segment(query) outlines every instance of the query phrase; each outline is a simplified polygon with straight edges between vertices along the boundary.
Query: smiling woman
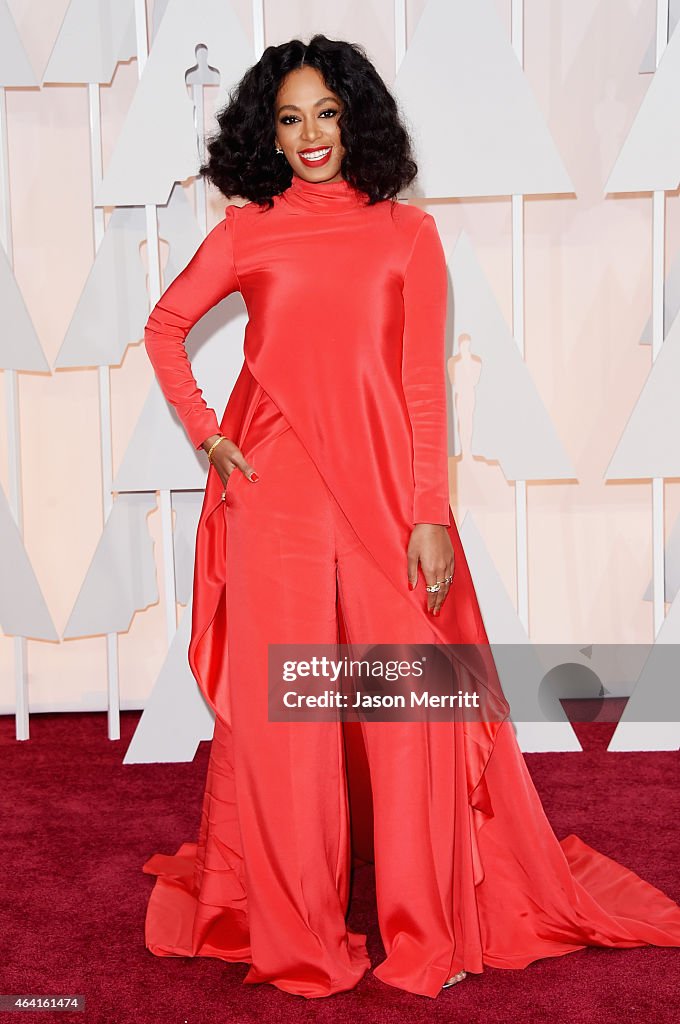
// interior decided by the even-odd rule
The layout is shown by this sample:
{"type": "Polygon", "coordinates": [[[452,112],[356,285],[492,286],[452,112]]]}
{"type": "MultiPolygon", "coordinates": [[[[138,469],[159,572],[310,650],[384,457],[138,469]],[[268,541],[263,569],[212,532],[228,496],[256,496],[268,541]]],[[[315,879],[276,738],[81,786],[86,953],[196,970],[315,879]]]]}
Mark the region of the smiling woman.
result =
{"type": "Polygon", "coordinates": [[[334,182],[343,179],[365,192],[371,203],[398,196],[414,179],[418,169],[412,155],[410,138],[403,124],[395,100],[361,46],[332,40],[318,34],[306,45],[299,40],[266,49],[260,61],[249,69],[234,89],[231,102],[217,114],[218,131],[207,141],[208,160],[200,169],[226,197],[237,196],[271,207],[274,196],[289,187],[294,173],[310,181],[334,182]],[[319,148],[331,149],[330,155],[316,160],[303,154],[319,148]]]}
{"type": "Polygon", "coordinates": [[[146,945],[158,956],[208,956],[250,964],[244,984],[268,983],[311,999],[354,988],[371,965],[364,935],[347,927],[352,849],[343,722],[269,719],[269,652],[272,644],[303,644],[294,654],[306,659],[315,644],[413,644],[412,661],[426,643],[452,655],[460,682],[484,691],[486,715],[478,720],[361,720],[359,738],[366,748],[357,786],[373,799],[352,806],[352,829],[362,808],[371,807],[378,919],[385,955],[373,975],[391,986],[432,998],[485,965],[513,970],[587,946],[680,945],[680,907],[658,890],[572,835],[557,841],[518,747],[449,500],[445,369],[448,269],[434,218],[420,208],[392,201],[417,171],[393,98],[360,47],[319,36],[267,48],[221,113],[205,174],[226,194],[252,200],[227,212],[155,305],[145,329],[145,344],[165,397],[176,409],[192,443],[212,453],[197,535],[189,664],[216,718],[199,837],[172,856],[152,856],[143,868],[157,877],[146,916],[146,945]],[[248,310],[243,366],[220,424],[203,399],[183,347],[187,333],[208,309],[239,290],[248,310]]]}
{"type": "Polygon", "coordinates": [[[316,98],[319,92],[324,90],[325,84],[319,72],[314,67],[304,67],[290,73],[284,81],[277,95],[276,103],[277,135],[277,154],[283,154],[295,173],[302,173],[303,168],[324,169],[323,181],[337,181],[342,179],[341,166],[345,153],[339,128],[339,120],[343,107],[341,99],[334,95],[327,95],[316,98]]]}

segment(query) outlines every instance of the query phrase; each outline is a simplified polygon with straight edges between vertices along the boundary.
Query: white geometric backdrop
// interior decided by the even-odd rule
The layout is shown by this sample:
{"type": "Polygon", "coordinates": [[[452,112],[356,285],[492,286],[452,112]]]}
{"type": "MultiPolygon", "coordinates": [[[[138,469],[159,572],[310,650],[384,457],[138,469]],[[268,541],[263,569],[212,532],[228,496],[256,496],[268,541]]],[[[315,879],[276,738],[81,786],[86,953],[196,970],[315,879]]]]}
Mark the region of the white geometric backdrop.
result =
{"type": "MultiPolygon", "coordinates": [[[[680,478],[680,250],[676,235],[680,157],[680,27],[680,4],[638,0],[601,3],[592,21],[564,0],[522,4],[519,0],[263,4],[257,0],[64,0],[55,19],[53,4],[0,0],[0,78],[9,111],[2,119],[2,246],[0,250],[0,366],[6,378],[0,499],[0,670],[0,711],[17,715],[17,738],[29,737],[29,711],[108,709],[108,736],[117,739],[119,707],[145,707],[126,760],[189,760],[213,724],[187,665],[194,539],[207,463],[192,447],[150,373],[140,340],[149,308],[188,261],[226,201],[196,180],[202,135],[231,87],[268,44],[321,32],[363,43],[398,99],[416,143],[419,178],[404,198],[434,213],[447,251],[450,276],[449,355],[452,502],[491,642],[526,644],[526,678],[535,689],[551,666],[533,656],[529,642],[595,644],[570,657],[585,665],[597,664],[597,642],[677,644],[680,638],[680,533],[671,481],[680,478]],[[48,357],[38,325],[50,316],[49,291],[38,288],[40,232],[25,240],[14,181],[27,151],[18,141],[22,98],[31,97],[33,118],[56,94],[78,86],[84,91],[76,137],[91,180],[75,199],[81,217],[90,219],[93,248],[48,357]],[[51,527],[30,459],[54,416],[86,430],[87,467],[76,495],[65,453],[61,487],[90,525],[66,561],[58,530],[45,550],[28,541],[51,527]],[[606,275],[618,275],[638,290],[628,316],[600,320],[601,348],[572,350],[564,343],[608,291],[606,275]],[[605,276],[600,266],[573,292],[563,263],[583,238],[568,219],[582,185],[593,226],[582,260],[610,246],[605,276]],[[595,75],[587,53],[602,33],[615,40],[620,80],[595,75]],[[613,523],[601,491],[601,516],[579,517],[605,482],[629,482],[613,523]],[[95,373],[97,402],[50,401],[64,379],[87,381],[95,373]],[[591,109],[570,107],[571,83],[587,71],[592,77],[591,109]],[[49,6],[53,23],[43,17],[42,75],[26,53],[41,49],[34,15],[49,6]],[[637,211],[616,224],[618,244],[608,234],[615,205],[637,211]],[[559,26],[565,64],[556,74],[551,43],[559,26]],[[137,680],[152,638],[155,656],[144,686],[137,680]],[[560,278],[560,309],[545,299],[557,293],[544,267],[560,278]],[[562,559],[566,540],[592,560],[562,559]],[[633,353],[636,372],[619,378],[616,367],[633,353]],[[639,586],[621,589],[632,560],[639,586]],[[559,98],[535,88],[547,82],[561,86],[559,98]],[[87,686],[65,684],[66,673],[87,679],[87,686]],[[608,560],[596,560],[604,528],[608,560]],[[587,459],[594,445],[600,453],[598,469],[587,459]]],[[[234,294],[205,315],[188,337],[188,353],[206,400],[221,414],[242,362],[244,302],[234,294]]],[[[680,744],[679,709],[666,700],[663,723],[636,722],[665,681],[652,660],[621,679],[615,692],[632,696],[609,749],[676,749],[680,744]]],[[[579,744],[564,714],[550,726],[517,722],[523,750],[579,750],[579,744]]],[[[47,191],[51,211],[60,186],[69,194],[73,152],[51,173],[49,148],[44,147],[33,187],[47,191]]]]}

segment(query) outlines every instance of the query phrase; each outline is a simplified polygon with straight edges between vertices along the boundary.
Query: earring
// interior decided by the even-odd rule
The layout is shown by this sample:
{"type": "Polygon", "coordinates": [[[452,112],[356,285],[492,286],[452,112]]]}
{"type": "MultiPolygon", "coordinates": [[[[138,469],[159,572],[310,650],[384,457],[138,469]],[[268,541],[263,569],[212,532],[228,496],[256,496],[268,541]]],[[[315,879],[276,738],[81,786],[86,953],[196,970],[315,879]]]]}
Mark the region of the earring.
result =
{"type": "Polygon", "coordinates": [[[277,146],[275,146],[275,151],[277,155],[281,155],[283,154],[283,150],[277,146]]]}

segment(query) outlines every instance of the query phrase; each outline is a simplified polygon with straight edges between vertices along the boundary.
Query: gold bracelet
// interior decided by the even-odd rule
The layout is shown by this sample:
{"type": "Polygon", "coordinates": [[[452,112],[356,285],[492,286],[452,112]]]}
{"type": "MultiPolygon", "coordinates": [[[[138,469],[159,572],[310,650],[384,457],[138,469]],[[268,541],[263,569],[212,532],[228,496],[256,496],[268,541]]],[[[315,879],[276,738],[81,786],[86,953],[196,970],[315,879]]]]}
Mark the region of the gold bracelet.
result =
{"type": "Polygon", "coordinates": [[[213,443],[208,452],[208,459],[212,464],[212,453],[216,447],[222,441],[226,439],[224,435],[220,435],[220,437],[213,443]]]}

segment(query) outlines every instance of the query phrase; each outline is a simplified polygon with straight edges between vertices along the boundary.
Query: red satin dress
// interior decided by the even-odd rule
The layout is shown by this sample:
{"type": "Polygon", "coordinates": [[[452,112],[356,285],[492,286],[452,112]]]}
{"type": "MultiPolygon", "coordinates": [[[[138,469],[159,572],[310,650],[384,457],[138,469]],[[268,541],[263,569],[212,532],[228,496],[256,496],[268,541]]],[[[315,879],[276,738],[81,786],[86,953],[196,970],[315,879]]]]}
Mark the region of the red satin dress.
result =
{"type": "Polygon", "coordinates": [[[346,928],[353,852],[375,862],[378,921],[385,954],[373,974],[392,986],[433,998],[458,970],[481,974],[484,965],[513,969],[589,946],[680,945],[680,905],[573,834],[558,842],[525,765],[497,677],[485,675],[494,720],[409,722],[269,722],[267,710],[267,645],[271,643],[435,643],[491,651],[449,500],[445,378],[446,264],[434,218],[421,209],[385,200],[372,207],[345,181],[314,184],[296,177],[271,208],[232,206],[158,301],[145,328],[145,345],[164,395],[176,410],[194,447],[220,431],[236,443],[261,477],[255,484],[235,469],[225,487],[211,466],[197,532],[189,662],[201,692],[216,714],[198,840],[184,843],[174,855],[154,854],[142,869],[157,877],[146,912],[146,948],[158,956],[206,956],[250,964],[244,983],[266,983],[311,999],[354,988],[371,965],[364,935],[346,928]],[[240,290],[248,311],[243,364],[220,424],[202,397],[183,346],[188,331],[213,305],[240,290]],[[413,525],[422,522],[446,525],[455,553],[454,579],[439,617],[428,614],[422,572],[415,591],[408,590],[406,550],[413,525]]]}

